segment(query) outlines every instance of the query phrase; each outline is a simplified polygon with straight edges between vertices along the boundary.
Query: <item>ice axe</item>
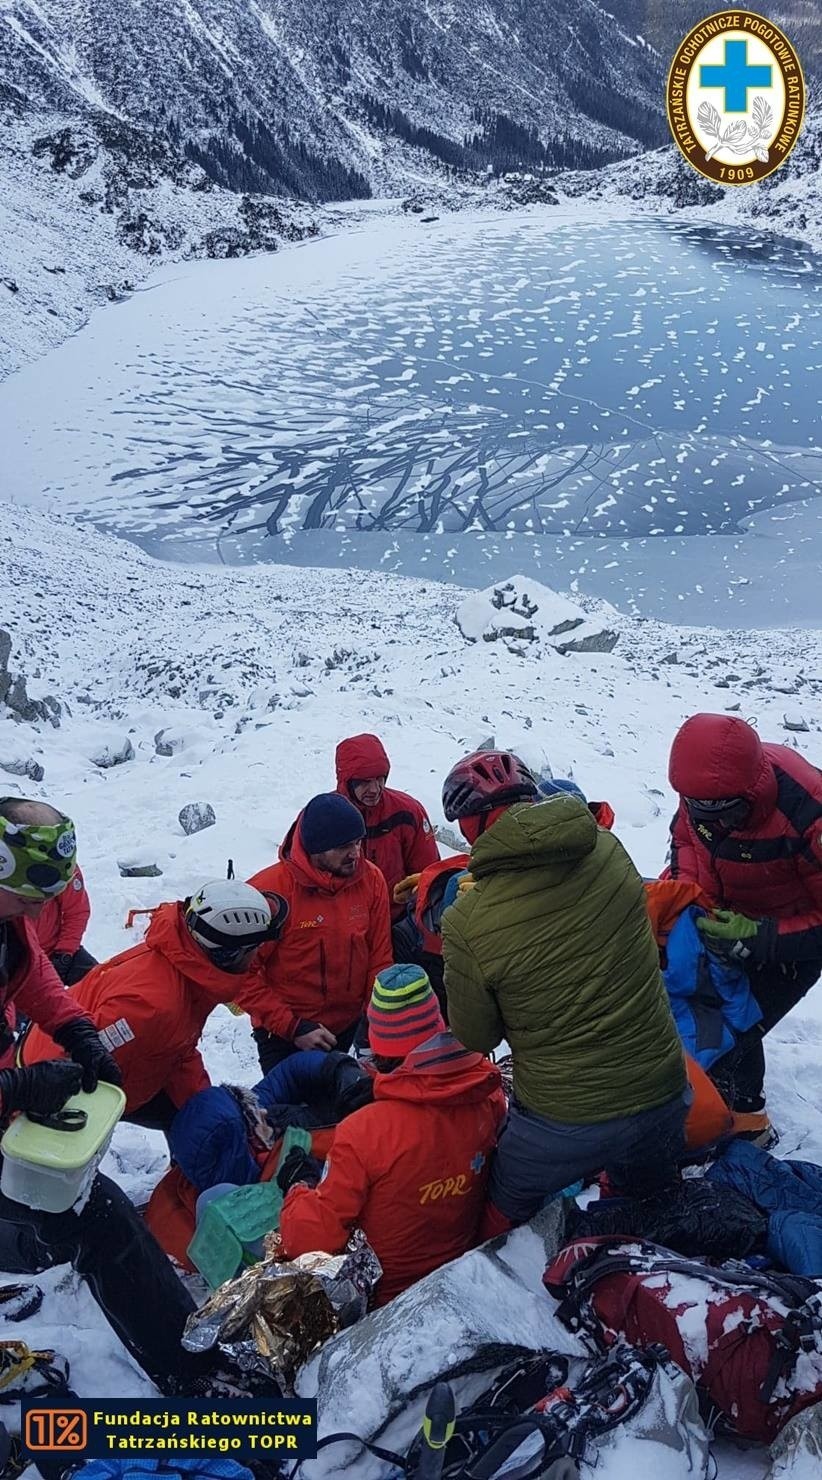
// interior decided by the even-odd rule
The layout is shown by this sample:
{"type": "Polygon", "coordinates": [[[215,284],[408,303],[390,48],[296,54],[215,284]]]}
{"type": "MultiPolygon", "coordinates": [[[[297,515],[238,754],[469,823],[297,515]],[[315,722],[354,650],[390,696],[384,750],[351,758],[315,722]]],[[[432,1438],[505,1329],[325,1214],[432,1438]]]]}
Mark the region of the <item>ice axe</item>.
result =
{"type": "Polygon", "coordinates": [[[427,1398],[421,1430],[421,1441],[419,1455],[409,1480],[440,1480],[444,1466],[447,1446],[454,1434],[456,1421],[456,1402],[452,1387],[448,1382],[437,1382],[427,1398]]]}

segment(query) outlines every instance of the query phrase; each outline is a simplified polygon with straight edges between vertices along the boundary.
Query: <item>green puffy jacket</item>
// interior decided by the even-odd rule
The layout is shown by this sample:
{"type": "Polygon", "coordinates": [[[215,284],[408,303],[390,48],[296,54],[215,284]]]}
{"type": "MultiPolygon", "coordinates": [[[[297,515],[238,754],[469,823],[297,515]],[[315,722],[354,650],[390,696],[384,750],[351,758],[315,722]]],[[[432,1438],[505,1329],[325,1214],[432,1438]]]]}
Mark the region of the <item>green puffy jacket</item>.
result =
{"type": "Polygon", "coordinates": [[[687,1087],[683,1052],[669,1006],[646,906],[644,885],[623,847],[608,831],[598,828],[589,810],[574,796],[557,796],[535,805],[519,804],[508,809],[471,849],[471,872],[476,882],[444,913],[442,930],[450,1029],[468,1047],[486,1053],[507,1038],[513,1057],[515,1096],[523,1106],[552,1119],[579,1124],[630,1115],[665,1103],[687,1087]]]}

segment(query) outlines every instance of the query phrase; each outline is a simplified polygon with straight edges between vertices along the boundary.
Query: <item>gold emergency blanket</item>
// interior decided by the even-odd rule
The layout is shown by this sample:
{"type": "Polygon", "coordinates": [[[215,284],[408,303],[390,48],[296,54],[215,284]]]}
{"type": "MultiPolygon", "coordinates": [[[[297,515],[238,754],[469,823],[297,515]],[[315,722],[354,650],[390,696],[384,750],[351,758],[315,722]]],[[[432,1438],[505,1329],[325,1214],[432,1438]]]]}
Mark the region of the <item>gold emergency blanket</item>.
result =
{"type": "Polygon", "coordinates": [[[366,1313],[372,1293],[383,1271],[363,1232],[355,1230],[343,1254],[308,1253],[290,1261],[285,1261],[279,1236],[274,1232],[265,1239],[265,1258],[219,1288],[201,1308],[188,1317],[182,1346],[190,1352],[203,1352],[217,1348],[246,1373],[272,1377],[283,1392],[291,1389],[298,1369],[316,1349],[337,1332],[355,1323],[366,1313]]]}

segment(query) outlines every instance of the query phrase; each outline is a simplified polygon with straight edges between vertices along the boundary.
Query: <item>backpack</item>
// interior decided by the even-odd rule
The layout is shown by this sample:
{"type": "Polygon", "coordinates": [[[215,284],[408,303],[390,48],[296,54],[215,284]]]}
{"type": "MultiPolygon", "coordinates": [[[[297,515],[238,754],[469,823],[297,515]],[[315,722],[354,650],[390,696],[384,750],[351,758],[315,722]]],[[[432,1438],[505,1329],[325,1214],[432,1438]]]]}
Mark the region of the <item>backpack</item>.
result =
{"type": "Polygon", "coordinates": [[[543,1278],[548,1291],[559,1303],[557,1315],[567,1327],[603,1352],[622,1339],[642,1348],[662,1343],[681,1370],[694,1379],[707,1424],[720,1432],[755,1442],[770,1443],[793,1416],[822,1399],[822,1287],[808,1278],[757,1270],[735,1261],[713,1267],[698,1259],[686,1259],[647,1241],[598,1238],[570,1242],[550,1263],[543,1278]]]}

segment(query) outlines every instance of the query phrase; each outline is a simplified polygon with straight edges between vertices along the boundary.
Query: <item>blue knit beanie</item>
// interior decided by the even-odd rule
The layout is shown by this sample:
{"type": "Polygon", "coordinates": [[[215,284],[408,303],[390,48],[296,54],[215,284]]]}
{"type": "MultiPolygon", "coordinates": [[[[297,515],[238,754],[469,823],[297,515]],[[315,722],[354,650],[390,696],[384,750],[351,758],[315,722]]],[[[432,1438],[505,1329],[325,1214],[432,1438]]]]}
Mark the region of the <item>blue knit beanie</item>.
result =
{"type": "Polygon", "coordinates": [[[309,801],[303,811],[300,826],[300,839],[307,854],[317,854],[341,847],[354,841],[365,837],[365,826],[361,813],[349,800],[336,792],[317,795],[309,801]]]}
{"type": "Polygon", "coordinates": [[[579,786],[571,779],[547,777],[541,779],[539,783],[539,793],[544,799],[556,795],[565,794],[575,796],[587,805],[587,799],[579,786]]]}

